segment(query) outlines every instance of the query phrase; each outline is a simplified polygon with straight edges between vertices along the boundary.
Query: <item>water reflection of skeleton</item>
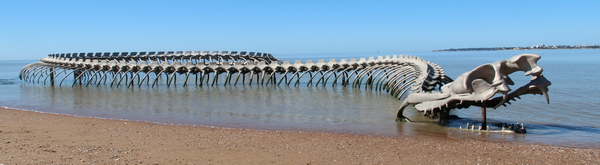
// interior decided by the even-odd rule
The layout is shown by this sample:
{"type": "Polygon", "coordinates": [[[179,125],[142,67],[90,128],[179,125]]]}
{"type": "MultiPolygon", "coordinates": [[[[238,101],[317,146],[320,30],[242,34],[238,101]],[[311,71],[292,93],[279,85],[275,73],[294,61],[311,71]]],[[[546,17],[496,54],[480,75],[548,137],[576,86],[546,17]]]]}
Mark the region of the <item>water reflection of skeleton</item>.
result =
{"type": "Polygon", "coordinates": [[[431,118],[439,118],[440,121],[448,118],[449,111],[455,108],[465,108],[472,105],[482,107],[482,121],[485,126],[485,108],[490,107],[497,108],[502,105],[510,104],[509,100],[513,100],[521,95],[530,94],[541,94],[545,96],[547,103],[549,103],[549,99],[547,94],[548,88],[551,83],[542,74],[543,69],[537,65],[537,61],[542,57],[536,54],[522,54],[513,57],[507,60],[503,60],[492,63],[482,65],[472,70],[461,75],[454,81],[445,85],[441,88],[441,92],[427,93],[412,93],[405,99],[400,107],[397,117],[401,121],[411,121],[403,115],[404,109],[410,104],[416,104],[415,108],[423,114],[431,118]],[[514,83],[508,75],[518,71],[524,71],[526,76],[532,75],[531,81],[525,85],[510,93],[509,85],[514,85],[514,83]],[[498,93],[502,94],[502,97],[491,98],[498,93]]]}

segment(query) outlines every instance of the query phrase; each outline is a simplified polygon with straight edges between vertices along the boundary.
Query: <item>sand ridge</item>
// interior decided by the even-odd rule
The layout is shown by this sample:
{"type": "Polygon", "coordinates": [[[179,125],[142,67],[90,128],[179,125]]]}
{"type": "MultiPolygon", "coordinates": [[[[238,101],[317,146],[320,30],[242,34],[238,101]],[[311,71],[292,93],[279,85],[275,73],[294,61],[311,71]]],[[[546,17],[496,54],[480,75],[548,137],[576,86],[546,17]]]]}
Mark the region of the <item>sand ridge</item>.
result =
{"type": "Polygon", "coordinates": [[[468,139],[433,138],[421,137],[381,137],[356,135],[273,131],[217,128],[198,126],[170,125],[144,122],[91,118],[0,108],[0,164],[600,164],[600,149],[584,149],[504,142],[487,142],[468,139]]]}

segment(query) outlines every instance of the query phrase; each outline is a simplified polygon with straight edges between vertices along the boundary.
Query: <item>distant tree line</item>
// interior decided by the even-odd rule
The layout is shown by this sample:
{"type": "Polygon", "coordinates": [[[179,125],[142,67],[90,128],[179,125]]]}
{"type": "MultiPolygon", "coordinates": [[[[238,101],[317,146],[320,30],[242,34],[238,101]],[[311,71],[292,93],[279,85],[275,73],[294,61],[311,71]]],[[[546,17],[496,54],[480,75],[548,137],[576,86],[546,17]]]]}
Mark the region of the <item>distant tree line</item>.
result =
{"type": "Polygon", "coordinates": [[[439,50],[433,50],[433,52],[437,52],[456,51],[491,51],[512,50],[532,50],[553,49],[600,49],[600,45],[596,44],[597,45],[557,45],[553,46],[541,44],[542,45],[536,45],[528,47],[498,47],[478,48],[455,48],[439,50]]]}

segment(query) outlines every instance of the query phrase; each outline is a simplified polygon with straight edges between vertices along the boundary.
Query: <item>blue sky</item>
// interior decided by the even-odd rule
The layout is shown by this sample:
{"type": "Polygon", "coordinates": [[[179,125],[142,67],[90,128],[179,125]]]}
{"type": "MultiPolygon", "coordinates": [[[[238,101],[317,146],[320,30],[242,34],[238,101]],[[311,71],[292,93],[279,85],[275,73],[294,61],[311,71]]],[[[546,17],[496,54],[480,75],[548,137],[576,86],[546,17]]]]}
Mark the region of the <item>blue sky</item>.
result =
{"type": "Polygon", "coordinates": [[[402,1],[275,1],[254,0],[250,1],[127,1],[123,0],[83,1],[30,1],[26,0],[12,1],[0,1],[0,60],[31,60],[41,58],[51,53],[88,52],[157,51],[227,50],[268,52],[274,54],[287,54],[389,52],[409,53],[451,48],[513,46],[528,46],[540,44],[559,45],[600,44],[600,1],[402,1]]]}

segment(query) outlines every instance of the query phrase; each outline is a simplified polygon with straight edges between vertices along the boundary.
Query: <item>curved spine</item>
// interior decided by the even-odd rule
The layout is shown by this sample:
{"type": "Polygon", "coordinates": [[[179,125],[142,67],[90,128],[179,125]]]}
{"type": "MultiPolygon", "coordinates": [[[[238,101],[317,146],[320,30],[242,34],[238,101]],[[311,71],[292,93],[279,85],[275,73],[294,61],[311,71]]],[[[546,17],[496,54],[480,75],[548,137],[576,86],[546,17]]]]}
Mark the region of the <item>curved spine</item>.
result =
{"type": "Polygon", "coordinates": [[[212,85],[231,85],[236,86],[239,82],[243,85],[273,85],[278,86],[304,83],[308,85],[325,85],[329,83],[333,86],[339,83],[343,86],[351,85],[352,87],[359,88],[364,84],[367,89],[386,91],[393,96],[399,98],[407,91],[415,92],[430,91],[453,80],[446,77],[442,68],[435,64],[414,56],[399,55],[374,57],[355,59],[332,59],[327,62],[323,60],[302,62],[298,60],[293,64],[288,61],[280,61],[269,53],[226,51],[185,51],[167,51],[155,52],[71,53],[51,54],[37,62],[24,66],[19,77],[24,81],[32,83],[40,83],[40,79],[44,78],[43,83],[49,81],[53,86],[56,79],[61,79],[59,86],[65,81],[70,81],[70,86],[95,84],[99,86],[109,81],[111,86],[118,86],[123,85],[127,87],[141,87],[145,80],[150,87],[164,85],[169,86],[178,84],[177,75],[184,75],[183,86],[188,86],[189,76],[195,76],[194,80],[195,86],[212,85]],[[225,74],[225,78],[219,79],[221,74],[225,74]],[[310,76],[303,80],[305,74],[310,76]]]}

